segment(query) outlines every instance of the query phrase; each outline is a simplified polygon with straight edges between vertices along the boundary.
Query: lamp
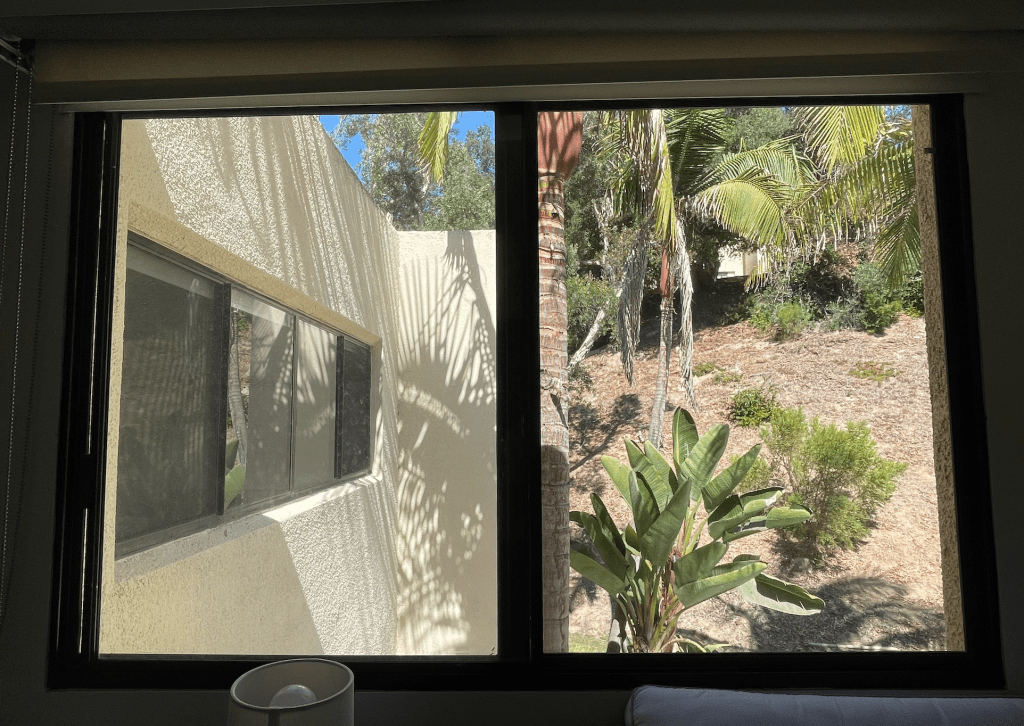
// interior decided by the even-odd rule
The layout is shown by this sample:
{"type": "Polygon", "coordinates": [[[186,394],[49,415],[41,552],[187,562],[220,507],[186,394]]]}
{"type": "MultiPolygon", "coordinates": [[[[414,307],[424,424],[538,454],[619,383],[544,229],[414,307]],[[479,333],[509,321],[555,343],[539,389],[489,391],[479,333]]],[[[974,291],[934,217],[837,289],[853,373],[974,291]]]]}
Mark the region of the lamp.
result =
{"type": "Polygon", "coordinates": [[[230,690],[228,726],[352,726],[354,719],[354,676],[351,670],[342,664],[323,659],[308,658],[281,661],[264,665],[245,673],[235,681],[230,690]]]}

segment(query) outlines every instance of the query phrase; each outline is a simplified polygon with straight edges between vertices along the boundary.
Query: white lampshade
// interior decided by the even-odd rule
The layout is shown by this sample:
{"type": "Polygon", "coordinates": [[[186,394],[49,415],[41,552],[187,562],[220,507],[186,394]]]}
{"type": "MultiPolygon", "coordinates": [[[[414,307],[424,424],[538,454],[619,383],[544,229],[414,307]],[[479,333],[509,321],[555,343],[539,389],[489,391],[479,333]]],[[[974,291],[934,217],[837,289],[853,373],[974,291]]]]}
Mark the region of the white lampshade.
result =
{"type": "Polygon", "coordinates": [[[330,660],[309,658],[279,661],[258,667],[244,674],[235,681],[230,691],[228,726],[352,726],[354,719],[354,676],[350,669],[343,665],[330,660]]]}

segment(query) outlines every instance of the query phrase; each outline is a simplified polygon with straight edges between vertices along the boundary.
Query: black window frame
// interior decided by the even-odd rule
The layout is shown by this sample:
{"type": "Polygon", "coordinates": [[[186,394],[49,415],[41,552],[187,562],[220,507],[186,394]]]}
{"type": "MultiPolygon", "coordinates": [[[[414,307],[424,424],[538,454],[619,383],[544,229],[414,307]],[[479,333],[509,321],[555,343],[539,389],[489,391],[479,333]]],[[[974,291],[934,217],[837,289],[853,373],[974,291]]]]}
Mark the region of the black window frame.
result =
{"type": "MultiPolygon", "coordinates": [[[[878,96],[676,99],[415,106],[215,111],[164,115],[254,115],[480,109],[495,112],[497,278],[498,652],[495,656],[463,657],[329,656],[352,667],[360,690],[626,690],[644,684],[762,689],[850,689],[943,691],[996,690],[1004,687],[980,353],[962,94],[878,96]],[[536,198],[536,115],[539,111],[655,107],[703,107],[910,103],[931,106],[952,444],[959,553],[966,650],[941,652],[685,654],[551,654],[542,652],[541,566],[539,382],[521,372],[539,369],[536,198]]],[[[99,545],[102,517],[102,431],[90,422],[106,420],[104,386],[109,361],[95,351],[109,350],[109,328],[102,315],[109,300],[119,144],[120,115],[88,113],[76,117],[65,371],[49,675],[50,688],[226,689],[243,671],[278,657],[98,657],[99,545]]]]}
{"type": "MultiPolygon", "coordinates": [[[[365,350],[372,366],[372,346],[342,332],[336,328],[293,309],[287,305],[235,281],[221,272],[186,257],[137,232],[128,231],[127,244],[180,269],[204,278],[216,286],[215,303],[219,320],[217,333],[220,337],[220,389],[218,420],[227,420],[227,361],[229,342],[227,338],[227,317],[232,309],[232,293],[238,291],[274,307],[290,318],[292,322],[290,413],[288,441],[288,490],[229,509],[224,499],[223,482],[212,480],[207,484],[216,491],[216,512],[171,526],[153,530],[138,536],[115,540],[115,555],[117,559],[141,552],[255,513],[259,513],[362,476],[371,471],[373,463],[371,410],[366,412],[365,439],[369,446],[368,459],[363,466],[347,470],[340,465],[342,457],[341,418],[344,381],[340,361],[336,367],[334,454],[331,466],[333,478],[316,485],[298,488],[295,481],[295,430],[296,426],[295,383],[298,368],[299,342],[298,322],[310,325],[334,337],[336,352],[348,343],[365,350]]],[[[220,451],[218,470],[225,470],[224,452],[220,451]]],[[[368,384],[367,398],[371,398],[374,381],[371,375],[368,384]]]]}

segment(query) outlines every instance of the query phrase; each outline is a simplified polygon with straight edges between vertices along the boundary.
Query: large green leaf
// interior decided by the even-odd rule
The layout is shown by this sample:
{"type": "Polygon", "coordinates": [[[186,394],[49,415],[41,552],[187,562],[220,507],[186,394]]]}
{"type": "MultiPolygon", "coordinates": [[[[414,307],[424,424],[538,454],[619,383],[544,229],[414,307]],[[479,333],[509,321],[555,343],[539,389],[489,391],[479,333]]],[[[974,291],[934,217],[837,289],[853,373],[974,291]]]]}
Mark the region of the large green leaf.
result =
{"type": "Polygon", "coordinates": [[[709,575],[692,582],[674,586],[674,590],[682,605],[687,608],[735,588],[752,579],[767,567],[765,563],[758,561],[740,561],[714,567],[709,575]]]}
{"type": "Polygon", "coordinates": [[[715,510],[733,492],[749,471],[756,460],[762,445],[757,444],[713,479],[702,491],[706,510],[710,512],[715,510]]]}
{"type": "Polygon", "coordinates": [[[600,554],[607,569],[619,579],[626,579],[627,566],[626,555],[620,551],[615,541],[618,536],[618,532],[611,533],[607,531],[603,524],[597,517],[586,512],[578,511],[571,511],[570,520],[582,526],[600,554]]]}
{"type": "Polygon", "coordinates": [[[725,425],[717,425],[708,430],[705,434],[692,449],[689,456],[680,464],[681,475],[690,479],[692,488],[690,494],[691,499],[695,501],[700,498],[703,487],[707,485],[713,473],[727,446],[729,435],[729,427],[725,425]]]}
{"type": "Polygon", "coordinates": [[[240,441],[238,438],[227,441],[225,457],[225,474],[229,473],[234,466],[240,441]]]}
{"type": "Polygon", "coordinates": [[[740,495],[733,495],[727,498],[708,518],[708,533],[714,539],[721,537],[725,532],[762,513],[777,500],[783,490],[779,487],[771,487],[740,495]]]}
{"type": "Polygon", "coordinates": [[[239,496],[244,489],[245,475],[245,467],[239,463],[225,476],[224,483],[224,504],[225,508],[231,504],[235,498],[239,496]]]}
{"type": "Polygon", "coordinates": [[[717,540],[695,549],[677,560],[673,565],[677,586],[695,581],[710,574],[711,570],[717,565],[728,550],[728,546],[717,540]]]}
{"type": "Polygon", "coordinates": [[[649,464],[643,473],[659,498],[659,505],[661,509],[676,490],[675,477],[669,464],[649,440],[644,443],[644,460],[649,464]]]}
{"type": "Polygon", "coordinates": [[[605,455],[600,458],[602,463],[620,494],[626,502],[630,502],[629,476],[632,470],[631,468],[613,457],[605,455]]]}
{"type": "Polygon", "coordinates": [[[611,535],[616,546],[624,556],[626,549],[623,537],[617,526],[600,497],[595,493],[591,493],[591,501],[594,513],[603,526],[611,535]]]}
{"type": "Polygon", "coordinates": [[[645,558],[655,566],[661,566],[666,562],[679,535],[682,524],[687,515],[690,504],[689,493],[683,489],[679,489],[672,497],[665,508],[652,523],[648,530],[641,537],[641,548],[645,558]]]}
{"type": "Polygon", "coordinates": [[[630,470],[628,477],[629,495],[628,499],[632,512],[637,534],[642,538],[653,521],[656,515],[652,509],[654,502],[654,497],[646,483],[639,480],[635,471],[630,470]]]}
{"type": "Polygon", "coordinates": [[[727,543],[742,538],[760,533],[770,529],[783,528],[804,522],[811,518],[812,514],[807,508],[800,505],[793,505],[788,507],[776,507],[768,511],[765,515],[752,517],[735,530],[725,532],[722,536],[722,541],[727,543]]]}
{"type": "Polygon", "coordinates": [[[673,419],[673,450],[674,462],[677,470],[682,471],[682,464],[699,441],[699,436],[695,422],[691,414],[683,408],[676,408],[673,419]]]}
{"type": "Polygon", "coordinates": [[[570,550],[570,566],[583,576],[607,591],[613,596],[625,593],[626,581],[617,577],[611,571],[580,551],[570,550]]]}
{"type": "Polygon", "coordinates": [[[767,608],[794,615],[813,615],[821,612],[824,606],[824,601],[796,585],[790,584],[764,574],[759,574],[754,578],[737,587],[737,592],[747,601],[767,608]]]}
{"type": "Polygon", "coordinates": [[[632,526],[628,525],[622,533],[624,543],[627,549],[633,554],[640,557],[640,540],[635,530],[632,526]]]}

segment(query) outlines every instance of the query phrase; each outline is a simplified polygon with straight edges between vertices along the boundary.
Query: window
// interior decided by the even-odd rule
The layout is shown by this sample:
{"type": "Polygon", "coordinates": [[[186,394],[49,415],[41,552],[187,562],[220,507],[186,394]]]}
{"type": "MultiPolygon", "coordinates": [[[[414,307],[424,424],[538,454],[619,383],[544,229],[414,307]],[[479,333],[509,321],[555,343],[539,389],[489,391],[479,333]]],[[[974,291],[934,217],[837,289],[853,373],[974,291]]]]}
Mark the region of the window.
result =
{"type": "Polygon", "coordinates": [[[173,261],[152,242],[138,238],[128,247],[124,293],[124,333],[120,351],[121,375],[116,478],[116,540],[120,556],[214,525],[224,517],[263,508],[297,495],[326,487],[370,469],[370,428],[371,352],[369,346],[300,317],[193,264],[173,261]]]}
{"type": "MultiPolygon", "coordinates": [[[[943,295],[960,306],[949,306],[946,323],[949,376],[959,384],[951,391],[954,461],[958,481],[982,481],[968,493],[958,489],[956,502],[962,560],[975,565],[962,573],[968,648],[962,653],[815,653],[699,654],[691,658],[633,655],[613,660],[601,655],[543,653],[540,600],[542,572],[541,494],[528,484],[537,481],[542,459],[537,388],[537,258],[521,252],[523,240],[536,241],[536,106],[511,104],[496,113],[496,326],[491,330],[495,372],[491,400],[498,400],[493,470],[497,483],[498,546],[492,563],[497,585],[497,649],[492,657],[451,656],[409,660],[398,657],[347,657],[364,689],[390,688],[415,689],[447,689],[455,677],[463,688],[627,688],[646,682],[711,685],[723,680],[744,687],[885,687],[897,681],[903,688],[995,686],[1001,678],[985,463],[974,296],[969,235],[943,234],[943,295]]],[[[81,506],[69,493],[74,454],[66,454],[62,505],[63,534],[57,620],[67,625],[55,633],[50,685],[149,687],[169,673],[181,687],[224,687],[253,661],[235,654],[203,658],[144,658],[98,647],[98,599],[78,598],[77,592],[98,592],[100,565],[102,469],[94,466],[87,490],[93,498],[81,506]]],[[[90,256],[70,317],[87,328],[95,297],[101,324],[69,346],[69,391],[77,381],[104,381],[104,318],[112,309],[111,216],[99,215],[100,199],[83,206],[84,222],[105,221],[93,238],[88,222],[75,253],[90,256]],[[93,284],[89,271],[102,270],[93,284]]],[[[958,99],[930,98],[937,116],[935,146],[944,150],[937,175],[943,231],[963,232],[966,206],[958,99]]],[[[396,391],[396,398],[416,403],[431,426],[403,429],[415,448],[440,424],[456,432],[455,421],[420,387],[408,384],[396,391]]],[[[82,144],[98,144],[122,128],[120,118],[81,117],[82,144]]],[[[361,459],[377,442],[353,444],[358,454],[345,454],[351,440],[342,426],[333,450],[335,468],[361,459]]],[[[329,384],[304,378],[299,364],[293,364],[292,417],[305,405],[303,385],[314,391],[329,384]]],[[[112,153],[103,169],[82,168],[77,178],[81,199],[101,188],[94,177],[112,173],[112,153]]],[[[260,311],[277,336],[289,328],[293,347],[306,347],[301,319],[288,328],[272,310],[260,311]]],[[[223,304],[239,312],[234,321],[256,319],[258,305],[231,294],[223,304]]],[[[76,439],[75,429],[93,409],[72,406],[65,426],[65,444],[76,439]]],[[[335,371],[366,370],[366,359],[350,361],[348,348],[335,349],[335,371]]],[[[299,440],[296,433],[291,449],[311,446],[310,462],[321,462],[325,449],[317,436],[299,440]]],[[[443,471],[450,457],[472,455],[453,437],[453,446],[433,450],[443,471]]],[[[440,582],[411,579],[410,591],[431,597],[440,582]]],[[[476,524],[471,515],[457,523],[456,529],[472,541],[476,524]]],[[[300,489],[318,474],[294,471],[289,486],[300,489]]],[[[428,373],[446,384],[456,366],[435,366],[428,373]]],[[[323,356],[330,346],[316,334],[305,340],[323,356]]],[[[334,382],[341,409],[351,400],[343,382],[334,382]]],[[[95,387],[98,413],[106,413],[100,385],[95,387]]],[[[98,426],[92,425],[89,441],[104,442],[98,426]]],[[[466,247],[456,248],[452,259],[465,259],[466,247]]],[[[116,178],[106,177],[105,190],[116,188],[116,178]]],[[[363,406],[358,391],[350,397],[356,407],[363,406]]],[[[455,324],[458,315],[432,324],[455,324]]],[[[251,400],[249,412],[255,419],[257,402],[251,400]]],[[[78,470],[73,481],[80,485],[84,475],[78,470]]],[[[417,505],[416,489],[406,490],[417,505]]]]}

